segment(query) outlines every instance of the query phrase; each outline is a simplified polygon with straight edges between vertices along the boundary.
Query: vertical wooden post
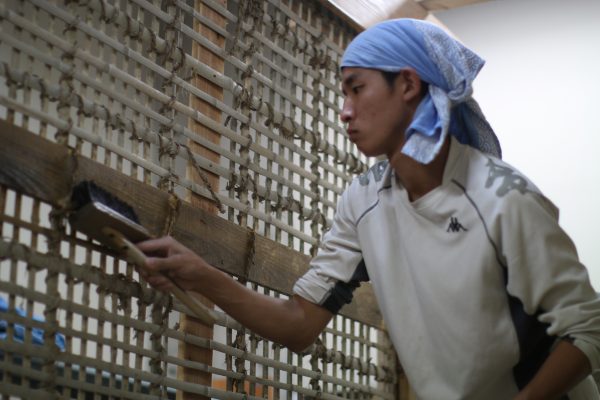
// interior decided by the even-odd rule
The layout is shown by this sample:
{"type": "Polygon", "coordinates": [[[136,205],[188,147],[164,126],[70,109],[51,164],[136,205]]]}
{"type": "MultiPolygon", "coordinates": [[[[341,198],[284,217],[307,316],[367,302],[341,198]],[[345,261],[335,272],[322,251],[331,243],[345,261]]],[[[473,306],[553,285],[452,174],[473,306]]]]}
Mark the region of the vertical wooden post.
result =
{"type": "Polygon", "coordinates": [[[402,400],[415,400],[417,399],[415,394],[411,388],[407,380],[406,375],[402,372],[400,372],[398,376],[399,395],[399,399],[402,400]]]}
{"type": "MultiPolygon", "coordinates": [[[[204,363],[208,365],[212,365],[212,350],[183,343],[180,347],[178,357],[204,363]]],[[[219,72],[224,73],[224,61],[196,42],[192,42],[192,56],[219,72]]],[[[205,325],[191,316],[182,315],[180,322],[182,331],[195,335],[211,339],[213,335],[213,327],[205,325]]],[[[192,383],[196,383],[211,386],[211,374],[207,372],[202,372],[189,368],[179,368],[178,373],[179,379],[192,383]]],[[[223,100],[223,89],[208,80],[201,77],[194,77],[192,83],[198,88],[218,100],[223,100]]],[[[221,111],[213,106],[196,97],[191,97],[191,103],[192,107],[217,122],[221,122],[221,111]]],[[[194,30],[212,42],[224,48],[225,38],[197,20],[194,20],[194,30]]],[[[226,21],[223,17],[203,4],[201,0],[195,0],[195,10],[221,27],[225,27],[226,21]]],[[[215,143],[220,143],[220,134],[190,119],[190,129],[199,135],[215,143]]],[[[219,155],[211,150],[190,141],[189,146],[192,152],[219,164],[219,155]]],[[[190,200],[191,204],[210,212],[217,213],[217,208],[215,204],[197,195],[192,194],[190,200]]],[[[177,400],[203,400],[208,398],[196,394],[178,392],[177,400]]],[[[216,192],[219,187],[219,177],[207,171],[203,171],[216,192]]],[[[203,183],[198,173],[194,168],[190,166],[188,172],[191,179],[196,182],[203,183]]],[[[203,303],[212,306],[206,299],[202,299],[203,303]]],[[[218,0],[222,4],[226,7],[226,0],[218,0]]]]}

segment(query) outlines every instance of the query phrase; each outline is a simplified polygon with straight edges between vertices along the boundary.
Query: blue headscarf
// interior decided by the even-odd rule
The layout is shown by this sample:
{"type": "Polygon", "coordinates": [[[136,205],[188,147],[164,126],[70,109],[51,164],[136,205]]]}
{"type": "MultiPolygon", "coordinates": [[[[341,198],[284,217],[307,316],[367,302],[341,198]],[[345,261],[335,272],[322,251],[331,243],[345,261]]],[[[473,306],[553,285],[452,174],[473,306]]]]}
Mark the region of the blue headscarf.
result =
{"type": "Polygon", "coordinates": [[[379,23],[360,33],[348,46],[342,59],[341,67],[355,67],[370,68],[390,72],[397,72],[408,67],[415,69],[421,79],[429,84],[429,90],[417,108],[411,124],[405,133],[406,139],[402,152],[420,162],[426,164],[432,161],[438,153],[448,133],[454,136],[462,143],[470,145],[494,156],[501,157],[501,150],[497,137],[483,115],[477,103],[472,97],[472,82],[484,64],[483,60],[434,24],[419,20],[409,19],[395,19],[379,23]]]}

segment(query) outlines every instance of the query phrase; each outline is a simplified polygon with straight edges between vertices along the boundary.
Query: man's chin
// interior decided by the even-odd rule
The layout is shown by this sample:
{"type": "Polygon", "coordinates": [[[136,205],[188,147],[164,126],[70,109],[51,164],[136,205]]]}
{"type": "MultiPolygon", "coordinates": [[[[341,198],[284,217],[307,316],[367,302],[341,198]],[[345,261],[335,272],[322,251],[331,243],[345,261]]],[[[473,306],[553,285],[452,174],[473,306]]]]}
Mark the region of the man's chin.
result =
{"type": "Polygon", "coordinates": [[[361,146],[357,145],[357,147],[362,154],[368,157],[377,157],[385,154],[386,153],[378,149],[369,148],[365,148],[361,146]]]}

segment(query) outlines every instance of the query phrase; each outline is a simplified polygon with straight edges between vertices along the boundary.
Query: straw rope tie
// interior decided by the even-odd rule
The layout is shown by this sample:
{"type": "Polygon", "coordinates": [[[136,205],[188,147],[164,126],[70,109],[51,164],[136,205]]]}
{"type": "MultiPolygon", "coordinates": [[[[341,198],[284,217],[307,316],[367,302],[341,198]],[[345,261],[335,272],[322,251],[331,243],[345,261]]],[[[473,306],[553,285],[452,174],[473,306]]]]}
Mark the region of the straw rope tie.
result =
{"type": "Polygon", "coordinates": [[[178,5],[178,1],[176,0],[165,0],[164,2],[167,7],[176,7],[178,5]]]}
{"type": "Polygon", "coordinates": [[[239,19],[237,24],[235,24],[235,28],[233,34],[229,36],[230,37],[226,39],[224,50],[225,54],[229,56],[235,57],[239,47],[238,42],[238,37],[241,29],[239,19]]]}
{"type": "Polygon", "coordinates": [[[274,111],[273,106],[269,103],[271,102],[264,102],[261,97],[261,104],[265,105],[267,109],[267,116],[263,123],[264,123],[265,126],[270,127],[276,127],[274,121],[274,111]]]}
{"type": "MultiPolygon", "coordinates": [[[[242,107],[246,107],[250,108],[251,104],[252,104],[253,92],[253,88],[252,86],[248,88],[243,88],[237,100],[237,105],[236,103],[237,108],[242,107]]],[[[248,126],[248,123],[243,123],[243,125],[248,126]]],[[[249,77],[250,75],[246,76],[249,77]]]]}
{"type": "Polygon", "coordinates": [[[168,210],[167,217],[164,224],[162,232],[162,236],[172,236],[173,228],[178,217],[181,204],[181,199],[174,193],[170,193],[168,201],[168,210]]]}
{"type": "MultiPolygon", "coordinates": [[[[55,136],[57,143],[61,144],[62,145],[68,145],[68,138],[70,133],[71,133],[73,126],[74,125],[71,117],[68,117],[67,124],[68,125],[64,128],[57,129],[55,136]]],[[[62,106],[65,107],[67,106],[62,106]]]]}
{"type": "Polygon", "coordinates": [[[275,204],[271,203],[270,210],[271,212],[275,212],[281,209],[281,207],[283,195],[282,191],[283,189],[281,185],[277,185],[276,188],[276,193],[275,204]]]}
{"type": "MultiPolygon", "coordinates": [[[[234,180],[238,185],[229,186],[230,190],[232,188],[236,193],[238,198],[240,198],[242,194],[248,192],[249,187],[255,192],[257,191],[257,187],[256,183],[254,179],[251,175],[246,173],[242,170],[239,176],[233,175],[232,173],[232,177],[235,177],[234,180]]],[[[240,164],[244,166],[247,168],[247,164],[240,164]]]]}
{"type": "Polygon", "coordinates": [[[308,64],[312,67],[316,69],[319,68],[319,69],[323,68],[326,64],[324,54],[323,56],[323,51],[319,49],[313,56],[309,59],[308,64]]]}
{"type": "Polygon", "coordinates": [[[77,109],[77,114],[80,118],[82,116],[88,118],[93,117],[93,112],[92,107],[88,107],[86,103],[84,102],[84,98],[78,93],[71,93],[71,96],[69,98],[69,103],[77,109]]]}
{"type": "Polygon", "coordinates": [[[247,228],[247,236],[246,255],[246,259],[244,265],[243,272],[243,276],[245,280],[249,280],[250,272],[251,268],[255,265],[255,261],[256,247],[255,249],[256,234],[254,230],[248,227],[247,228]]]}
{"type": "Polygon", "coordinates": [[[24,84],[23,78],[19,79],[20,78],[13,77],[13,73],[14,73],[10,67],[7,62],[2,62],[2,64],[7,85],[15,88],[18,89],[23,88],[24,84]]]}
{"type": "Polygon", "coordinates": [[[305,41],[303,46],[301,46],[300,40],[298,36],[299,35],[291,35],[292,48],[296,54],[304,51],[307,47],[307,42],[305,41]]]}
{"type": "MultiPolygon", "coordinates": [[[[80,16],[79,15],[75,15],[74,20],[66,24],[65,28],[62,30],[62,34],[65,35],[68,33],[72,33],[77,31],[78,25],[80,24],[81,20],[80,16]]],[[[67,5],[68,4],[72,2],[67,1],[67,5]]]]}
{"type": "Polygon", "coordinates": [[[263,14],[262,0],[240,0],[239,4],[239,8],[242,12],[238,13],[242,16],[250,16],[253,22],[259,21],[263,14]]]}
{"type": "Polygon", "coordinates": [[[186,66],[186,56],[185,52],[182,47],[176,45],[175,50],[175,51],[171,56],[173,63],[171,79],[175,77],[179,71],[184,69],[186,66]],[[176,57],[175,54],[179,54],[179,57],[176,57]]]}
{"type": "MultiPolygon", "coordinates": [[[[150,335],[154,350],[157,351],[157,356],[150,359],[149,364],[153,373],[163,378],[165,371],[161,366],[165,359],[166,349],[162,342],[168,327],[165,321],[168,321],[168,316],[172,310],[173,305],[171,296],[168,296],[168,302],[167,306],[163,308],[158,306],[157,304],[153,304],[152,320],[159,326],[159,329],[150,335]]],[[[162,384],[162,380],[150,384],[151,389],[156,390],[163,386],[162,384]]]]}
{"type": "MultiPolygon", "coordinates": [[[[58,129],[55,136],[58,143],[64,145],[68,146],[68,138],[74,125],[73,121],[70,115],[71,105],[69,99],[75,91],[73,81],[75,70],[74,60],[77,49],[77,42],[73,41],[72,46],[61,54],[61,59],[69,68],[62,71],[59,80],[60,94],[58,99],[57,110],[60,117],[67,121],[67,128],[58,129]]],[[[66,25],[62,32],[63,36],[71,39],[77,31],[77,25],[81,22],[78,14],[74,19],[66,25]]]]}
{"type": "Polygon", "coordinates": [[[299,209],[298,214],[298,218],[301,220],[305,220],[304,207],[303,209],[302,204],[299,200],[295,199],[291,193],[289,193],[287,198],[286,198],[288,205],[287,210],[289,211],[293,211],[295,206],[299,209]]]}
{"type": "Polygon", "coordinates": [[[242,31],[242,26],[246,16],[249,15],[248,8],[248,0],[240,0],[238,4],[238,9],[237,22],[233,33],[230,37],[230,40],[226,43],[225,50],[228,55],[235,57],[242,47],[237,44],[242,42],[240,39],[240,35],[242,31]]]}
{"type": "Polygon", "coordinates": [[[101,11],[100,12],[100,18],[105,24],[109,24],[110,25],[116,22],[116,8],[111,8],[111,12],[112,11],[110,16],[108,15],[105,0],[100,0],[99,2],[101,11]]]}
{"type": "MultiPolygon", "coordinates": [[[[322,372],[320,368],[318,368],[318,363],[319,359],[317,350],[311,353],[310,361],[311,369],[317,374],[309,380],[309,384],[312,386],[310,387],[318,393],[315,398],[319,398],[320,396],[321,387],[318,382],[322,380],[322,372]]],[[[318,337],[315,343],[317,348],[324,347],[322,341],[318,337]]]]}
{"type": "Polygon", "coordinates": [[[267,199],[268,193],[265,193],[265,195],[261,195],[259,192],[260,188],[254,176],[249,176],[249,178],[250,188],[252,192],[251,196],[254,201],[259,201],[257,202],[262,203],[267,199]]]}
{"type": "MultiPolygon", "coordinates": [[[[70,64],[69,69],[70,70],[64,71],[63,71],[59,80],[59,83],[61,87],[61,89],[66,90],[70,90],[70,91],[74,90],[73,85],[74,66],[70,64]]],[[[72,61],[73,57],[65,53],[64,59],[72,61]]]]}
{"type": "Polygon", "coordinates": [[[296,122],[293,119],[286,117],[286,119],[290,124],[292,126],[291,129],[289,129],[282,125],[282,129],[280,129],[280,131],[283,137],[289,140],[289,139],[293,139],[296,134],[297,134],[298,126],[296,122]]]}
{"type": "Polygon", "coordinates": [[[234,357],[234,362],[235,372],[241,374],[240,378],[233,378],[232,380],[233,388],[235,392],[244,392],[244,382],[246,378],[248,372],[245,367],[245,361],[247,350],[247,345],[245,339],[245,329],[236,332],[236,337],[233,343],[233,347],[237,349],[242,351],[244,355],[240,357],[234,357]]]}
{"type": "Polygon", "coordinates": [[[153,53],[158,56],[158,37],[155,32],[152,31],[148,29],[146,29],[143,34],[142,37],[142,41],[144,46],[149,53],[153,53]],[[148,39],[144,39],[144,36],[148,36],[148,39]]]}
{"type": "Polygon", "coordinates": [[[170,41],[164,40],[162,43],[164,47],[160,53],[160,56],[163,57],[162,63],[166,63],[168,61],[172,61],[173,48],[174,49],[175,48],[170,41]]]}
{"type": "MultiPolygon", "coordinates": [[[[233,92],[234,97],[234,101],[233,108],[238,109],[243,106],[249,106],[251,103],[253,94],[252,91],[252,87],[248,89],[241,85],[236,85],[236,86],[233,92]]],[[[225,120],[224,123],[225,126],[230,125],[233,130],[235,130],[237,125],[237,121],[232,115],[228,115],[225,120]]],[[[248,122],[242,125],[248,127],[248,122]]]]}
{"type": "Polygon", "coordinates": [[[313,96],[313,104],[316,104],[318,107],[318,103],[322,100],[322,94],[320,90],[319,91],[319,86],[322,80],[320,75],[319,78],[314,80],[313,83],[313,88],[317,89],[314,91],[313,96]]]}
{"type": "Polygon", "coordinates": [[[312,146],[317,152],[322,149],[320,149],[322,142],[321,144],[321,139],[319,135],[313,130],[308,130],[308,135],[312,144],[312,146]]]}
{"type": "MultiPolygon", "coordinates": [[[[53,269],[49,269],[45,281],[49,298],[47,301],[44,311],[45,326],[44,333],[44,345],[48,350],[50,355],[44,362],[44,370],[48,375],[49,379],[43,383],[43,387],[56,398],[56,369],[54,364],[59,351],[54,338],[58,331],[58,326],[56,314],[60,303],[60,294],[58,291],[58,282],[59,272],[53,269]]],[[[60,258],[60,252],[61,240],[64,235],[64,219],[61,211],[50,215],[50,222],[52,229],[49,234],[48,241],[48,245],[49,253],[60,258]]]]}
{"type": "Polygon", "coordinates": [[[179,152],[180,144],[171,138],[167,138],[159,134],[159,157],[163,157],[165,155],[172,157],[176,156],[179,152]]]}
{"type": "MultiPolygon", "coordinates": [[[[169,101],[165,103],[164,102],[159,111],[160,114],[165,114],[169,111],[173,111],[174,109],[174,104],[176,104],[177,100],[175,95],[171,95],[169,101]]],[[[170,120],[168,124],[162,124],[167,127],[168,130],[171,130],[174,126],[174,122],[172,118],[170,118],[170,120]]]]}
{"type": "Polygon", "coordinates": [[[134,140],[138,142],[144,142],[144,140],[138,133],[136,124],[131,123],[129,129],[127,129],[130,133],[129,140],[134,140]]]}
{"type": "MultiPolygon", "coordinates": [[[[236,102],[236,108],[241,108],[241,112],[247,117],[247,121],[240,124],[240,133],[247,141],[240,148],[239,152],[242,157],[242,161],[239,168],[240,174],[236,195],[240,201],[246,207],[237,216],[238,224],[244,226],[247,224],[247,217],[248,211],[251,207],[251,203],[248,195],[249,182],[252,187],[252,178],[249,173],[249,166],[250,160],[248,156],[253,139],[249,132],[252,115],[252,104],[254,87],[251,83],[252,76],[254,75],[254,69],[251,63],[248,59],[252,59],[257,48],[257,41],[250,35],[250,46],[241,54],[241,60],[248,65],[241,75],[241,79],[243,83],[243,88],[236,102]]],[[[257,3],[253,0],[244,0],[240,5],[238,17],[241,26],[241,21],[249,16],[252,16],[250,27],[252,31],[256,25],[257,3]]],[[[247,31],[241,29],[240,33],[243,33],[244,37],[248,37],[247,31]]]]}
{"type": "Polygon", "coordinates": [[[210,182],[203,169],[198,164],[192,151],[187,145],[183,144],[179,144],[178,146],[185,149],[187,153],[189,159],[192,163],[192,165],[198,174],[201,179],[204,186],[209,192],[212,199],[221,213],[224,212],[224,207],[218,196],[215,192],[210,182]]]}
{"type": "MultiPolygon", "coordinates": [[[[170,89],[169,87],[174,85],[174,82],[177,77],[177,75],[172,72],[171,72],[169,76],[163,80],[162,84],[161,85],[161,91],[165,92],[166,90],[170,89]]],[[[171,100],[168,102],[171,103],[171,106],[176,103],[177,100],[173,101],[174,96],[172,95],[170,96],[171,100]]],[[[168,107],[167,108],[164,104],[161,108],[161,112],[167,109],[168,107]]],[[[168,59],[169,58],[165,58],[164,62],[166,63],[168,59]]]]}
{"type": "MultiPolygon", "coordinates": [[[[252,41],[248,47],[242,54],[242,58],[245,59],[251,58],[255,53],[257,49],[257,46],[255,41],[252,41]]],[[[248,65],[248,68],[252,68],[252,64],[248,65]]]]}
{"type": "Polygon", "coordinates": [[[275,18],[271,17],[270,21],[271,25],[271,29],[272,35],[273,35],[275,40],[274,41],[278,39],[281,40],[285,39],[285,29],[282,24],[279,23],[275,18]]]}
{"type": "Polygon", "coordinates": [[[289,200],[289,193],[284,195],[283,193],[277,193],[277,202],[275,203],[276,209],[272,211],[288,211],[291,207],[288,206],[290,201],[289,200]]]}
{"type": "Polygon", "coordinates": [[[144,28],[138,21],[131,20],[133,19],[126,15],[125,20],[125,27],[124,34],[128,36],[132,39],[138,40],[140,39],[142,35],[142,31],[148,28],[144,28]]]}
{"type": "Polygon", "coordinates": [[[256,98],[252,97],[249,102],[248,107],[251,111],[258,111],[260,112],[264,104],[266,104],[263,99],[262,97],[254,99],[256,98]]]}

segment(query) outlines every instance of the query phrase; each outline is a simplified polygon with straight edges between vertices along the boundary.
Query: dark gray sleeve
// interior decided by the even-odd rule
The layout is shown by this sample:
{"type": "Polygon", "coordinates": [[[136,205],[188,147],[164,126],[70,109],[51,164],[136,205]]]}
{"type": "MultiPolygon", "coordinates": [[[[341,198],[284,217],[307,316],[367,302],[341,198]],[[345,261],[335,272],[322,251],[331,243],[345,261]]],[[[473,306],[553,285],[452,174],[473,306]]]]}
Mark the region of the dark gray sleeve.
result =
{"type": "Polygon", "coordinates": [[[370,281],[364,260],[361,261],[356,268],[354,273],[348,282],[339,281],[329,290],[321,304],[321,305],[334,314],[337,314],[342,307],[352,301],[354,290],[360,286],[361,282],[365,282],[370,281]]]}

